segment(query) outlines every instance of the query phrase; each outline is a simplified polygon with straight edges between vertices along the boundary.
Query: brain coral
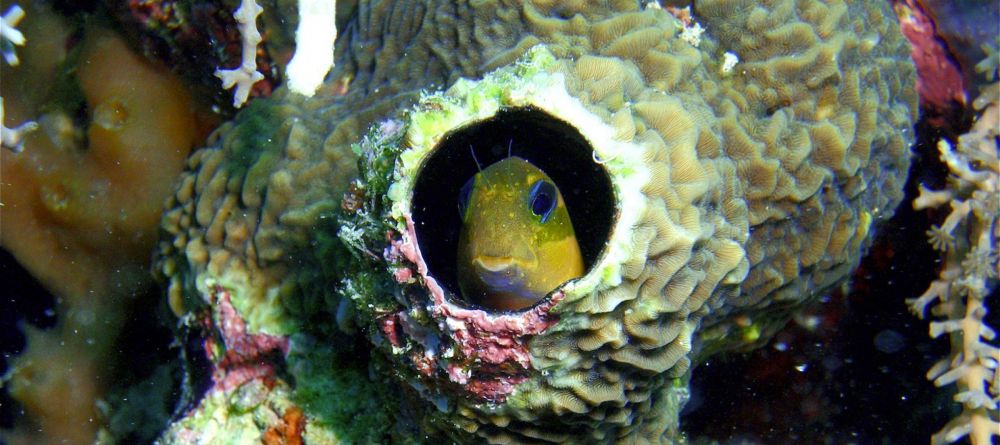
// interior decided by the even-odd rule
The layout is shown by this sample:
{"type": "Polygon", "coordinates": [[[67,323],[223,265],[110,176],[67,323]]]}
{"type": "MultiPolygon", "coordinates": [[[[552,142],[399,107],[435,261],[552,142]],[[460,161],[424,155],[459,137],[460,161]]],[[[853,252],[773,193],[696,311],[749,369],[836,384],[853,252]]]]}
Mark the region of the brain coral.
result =
{"type": "MultiPolygon", "coordinates": [[[[715,351],[754,346],[780,327],[797,305],[844,281],[859,259],[878,221],[888,218],[901,198],[916,107],[913,63],[885,2],[707,1],[693,5],[693,18],[707,30],[698,47],[680,36],[684,24],[664,10],[631,2],[361,2],[352,6],[330,83],[351,82],[345,96],[328,92],[307,100],[280,88],[270,100],[257,100],[192,156],[164,218],[160,262],[176,314],[207,314],[223,332],[230,302],[249,333],[304,344],[361,330],[372,344],[376,374],[402,388],[410,415],[423,432],[468,442],[667,441],[678,438],[678,416],[691,364],[715,351]],[[589,271],[559,288],[536,305],[518,312],[493,311],[464,303],[453,284],[454,195],[475,167],[465,149],[474,144],[495,160],[508,145],[546,170],[564,191],[589,271]],[[724,52],[736,54],[740,61],[732,70],[722,70],[724,52]]],[[[222,358],[213,361],[217,372],[232,371],[222,358]]],[[[306,419],[321,418],[306,404],[306,419]]]]}

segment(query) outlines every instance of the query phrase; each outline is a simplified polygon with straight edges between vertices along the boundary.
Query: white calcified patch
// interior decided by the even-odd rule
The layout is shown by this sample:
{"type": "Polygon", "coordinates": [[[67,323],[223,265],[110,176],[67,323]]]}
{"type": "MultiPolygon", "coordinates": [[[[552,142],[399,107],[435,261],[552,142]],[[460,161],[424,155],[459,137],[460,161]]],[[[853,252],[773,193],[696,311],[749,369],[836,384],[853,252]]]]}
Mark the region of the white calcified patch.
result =
{"type": "Polygon", "coordinates": [[[703,28],[699,23],[695,23],[690,26],[685,26],[679,37],[686,42],[697,48],[700,44],[701,39],[701,35],[705,32],[705,28],[703,28]]]}
{"type": "Polygon", "coordinates": [[[288,87],[294,92],[311,97],[322,83],[326,75],[334,65],[334,49],[337,33],[335,20],[336,4],[335,0],[300,0],[298,4],[299,22],[296,32],[296,46],[295,53],[287,68],[288,87]]]}
{"type": "Polygon", "coordinates": [[[726,52],[723,56],[723,63],[720,69],[721,74],[726,75],[731,74],[735,66],[739,61],[739,59],[737,55],[731,52],[726,52]]]}

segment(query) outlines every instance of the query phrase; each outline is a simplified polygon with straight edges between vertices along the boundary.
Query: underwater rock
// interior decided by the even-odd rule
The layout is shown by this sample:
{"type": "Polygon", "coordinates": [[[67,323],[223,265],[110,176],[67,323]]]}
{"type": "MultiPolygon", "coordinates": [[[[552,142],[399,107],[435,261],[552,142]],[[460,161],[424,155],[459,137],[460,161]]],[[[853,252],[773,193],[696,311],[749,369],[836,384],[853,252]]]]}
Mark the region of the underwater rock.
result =
{"type": "Polygon", "coordinates": [[[795,308],[844,282],[871,241],[872,233],[900,202],[916,110],[915,70],[889,4],[882,2],[707,1],[694,4],[691,18],[706,30],[695,45],[680,36],[686,25],[666,11],[626,1],[597,6],[544,2],[510,3],[360,2],[346,21],[328,83],[352,78],[346,91],[323,90],[308,100],[279,87],[271,98],[254,100],[190,159],[165,215],[158,263],[182,332],[207,339],[214,384],[247,376],[229,366],[226,351],[243,345],[224,333],[235,315],[248,334],[288,341],[287,348],[251,350],[260,365],[245,382],[261,382],[252,410],[232,410],[233,400],[210,390],[161,440],[165,443],[187,443],[221,434],[219,414],[264,418],[259,434],[301,409],[305,435],[339,440],[360,432],[396,442],[443,436],[459,442],[668,442],[682,439],[678,421],[692,364],[716,352],[757,346],[783,325],[795,308]],[[454,269],[460,223],[457,208],[459,190],[477,170],[470,144],[487,166],[512,152],[544,170],[563,192],[587,273],[556,288],[535,305],[515,312],[478,307],[460,294],[454,269]],[[343,415],[357,389],[380,407],[360,406],[343,415]],[[324,371],[314,372],[313,356],[335,357],[324,371]],[[235,311],[219,311],[222,293],[235,311]],[[344,381],[342,375],[370,375],[369,379],[344,381]]]}

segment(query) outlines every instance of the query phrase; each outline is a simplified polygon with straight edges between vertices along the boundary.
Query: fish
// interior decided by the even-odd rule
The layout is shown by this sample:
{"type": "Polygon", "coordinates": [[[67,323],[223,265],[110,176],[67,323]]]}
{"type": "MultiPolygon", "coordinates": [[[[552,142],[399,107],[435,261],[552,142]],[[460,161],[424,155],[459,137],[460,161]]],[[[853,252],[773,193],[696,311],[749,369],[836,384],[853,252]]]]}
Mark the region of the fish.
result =
{"type": "Polygon", "coordinates": [[[528,161],[518,156],[508,156],[473,175],[458,192],[458,205],[462,223],[458,244],[457,261],[458,284],[463,297],[468,302],[486,309],[513,311],[529,308],[564,283],[584,274],[584,262],[566,204],[555,182],[543,171],[528,161]]]}

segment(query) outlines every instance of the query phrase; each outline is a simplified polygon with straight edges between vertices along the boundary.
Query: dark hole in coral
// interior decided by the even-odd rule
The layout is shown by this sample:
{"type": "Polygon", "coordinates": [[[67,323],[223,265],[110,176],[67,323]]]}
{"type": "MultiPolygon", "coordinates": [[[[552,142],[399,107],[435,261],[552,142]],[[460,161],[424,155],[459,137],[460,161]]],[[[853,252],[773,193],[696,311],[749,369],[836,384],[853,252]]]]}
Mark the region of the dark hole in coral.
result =
{"type": "Polygon", "coordinates": [[[560,189],[571,217],[585,265],[588,270],[596,263],[608,239],[616,211],[614,193],[609,175],[602,166],[594,162],[591,145],[574,127],[542,111],[531,108],[504,109],[490,118],[455,130],[446,136],[431,155],[419,172],[413,195],[412,209],[418,243],[431,275],[465,306],[471,305],[461,299],[456,271],[458,241],[461,227],[458,204],[461,187],[478,171],[476,160],[484,168],[507,157],[509,145],[511,155],[526,159],[548,174],[560,189]],[[469,149],[470,145],[475,147],[476,161],[469,149]]]}

